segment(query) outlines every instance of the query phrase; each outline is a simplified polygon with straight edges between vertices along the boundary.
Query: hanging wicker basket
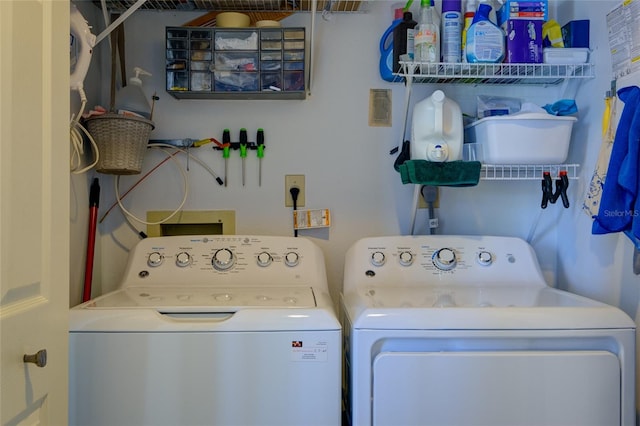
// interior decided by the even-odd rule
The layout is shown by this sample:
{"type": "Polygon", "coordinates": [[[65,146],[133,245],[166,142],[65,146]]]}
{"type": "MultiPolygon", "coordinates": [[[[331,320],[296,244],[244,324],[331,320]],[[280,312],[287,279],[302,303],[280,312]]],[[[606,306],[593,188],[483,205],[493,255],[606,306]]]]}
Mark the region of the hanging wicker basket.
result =
{"type": "Polygon", "coordinates": [[[99,160],[95,171],[105,174],[130,175],[140,173],[150,134],[154,127],[154,123],[147,119],[110,113],[87,119],[87,128],[97,144],[99,151],[99,160]]]}

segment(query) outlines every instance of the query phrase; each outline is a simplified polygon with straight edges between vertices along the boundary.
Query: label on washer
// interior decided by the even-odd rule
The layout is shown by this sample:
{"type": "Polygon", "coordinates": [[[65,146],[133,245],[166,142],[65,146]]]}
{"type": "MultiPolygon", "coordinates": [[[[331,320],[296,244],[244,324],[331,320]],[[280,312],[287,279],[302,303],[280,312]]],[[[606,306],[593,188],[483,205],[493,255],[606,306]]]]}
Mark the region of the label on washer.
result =
{"type": "Polygon", "coordinates": [[[304,341],[300,340],[291,342],[291,360],[297,362],[326,362],[328,359],[328,343],[323,341],[317,342],[310,345],[304,341]]]}

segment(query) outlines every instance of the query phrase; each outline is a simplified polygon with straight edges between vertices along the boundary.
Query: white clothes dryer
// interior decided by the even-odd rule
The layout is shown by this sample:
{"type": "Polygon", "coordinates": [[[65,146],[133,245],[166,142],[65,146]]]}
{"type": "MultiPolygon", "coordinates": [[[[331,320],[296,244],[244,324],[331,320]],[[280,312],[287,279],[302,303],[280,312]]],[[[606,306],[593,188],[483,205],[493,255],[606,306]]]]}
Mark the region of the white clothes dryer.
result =
{"type": "Polygon", "coordinates": [[[323,255],[316,245],[304,238],[259,236],[174,236],[143,239],[131,252],[120,289],[70,309],[70,373],[69,416],[71,425],[172,425],[270,425],[274,426],[339,425],[341,421],[341,328],[329,295],[323,255]]]}
{"type": "Polygon", "coordinates": [[[410,426],[522,425],[603,426],[635,424],[635,323],[620,309],[547,286],[532,249],[524,240],[505,237],[437,235],[366,238],[355,243],[346,254],[342,308],[345,355],[344,399],[350,424],[360,426],[410,426]]]}

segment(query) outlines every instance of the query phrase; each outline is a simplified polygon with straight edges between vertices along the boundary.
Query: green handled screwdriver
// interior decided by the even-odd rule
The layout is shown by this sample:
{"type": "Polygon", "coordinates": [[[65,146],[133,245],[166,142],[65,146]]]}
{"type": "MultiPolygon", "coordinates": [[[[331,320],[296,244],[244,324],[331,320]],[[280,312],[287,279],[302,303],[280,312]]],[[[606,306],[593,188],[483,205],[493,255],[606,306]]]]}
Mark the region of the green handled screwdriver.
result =
{"type": "Polygon", "coordinates": [[[231,144],[230,129],[224,129],[223,134],[223,147],[224,169],[224,186],[227,187],[228,175],[228,161],[230,154],[230,142],[231,144]]]}
{"type": "Polygon", "coordinates": [[[245,186],[246,168],[245,170],[246,165],[247,147],[248,140],[246,128],[240,128],[240,155],[242,163],[242,185],[245,186]]]}
{"type": "Polygon", "coordinates": [[[258,174],[259,186],[261,186],[262,164],[262,159],[264,156],[264,132],[262,128],[259,128],[257,131],[256,141],[257,147],[257,155],[259,163],[259,169],[258,174]]]}

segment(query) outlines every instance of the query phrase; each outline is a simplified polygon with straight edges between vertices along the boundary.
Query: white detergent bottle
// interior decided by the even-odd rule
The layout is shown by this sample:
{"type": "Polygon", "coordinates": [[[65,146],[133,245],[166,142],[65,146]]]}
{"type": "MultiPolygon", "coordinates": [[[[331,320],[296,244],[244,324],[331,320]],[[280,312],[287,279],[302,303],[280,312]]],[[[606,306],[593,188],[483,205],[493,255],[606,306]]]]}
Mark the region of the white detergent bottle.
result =
{"type": "Polygon", "coordinates": [[[130,78],[128,85],[124,86],[117,92],[115,108],[118,113],[132,113],[147,119],[150,119],[151,113],[151,105],[149,100],[143,90],[140,75],[151,76],[150,73],[136,66],[134,69],[135,76],[130,78]]]}
{"type": "Polygon", "coordinates": [[[435,90],[431,96],[419,102],[414,106],[412,122],[412,134],[410,146],[411,160],[426,160],[436,162],[454,161],[462,159],[463,134],[463,120],[461,110],[458,104],[448,97],[440,90],[435,90]]]}

